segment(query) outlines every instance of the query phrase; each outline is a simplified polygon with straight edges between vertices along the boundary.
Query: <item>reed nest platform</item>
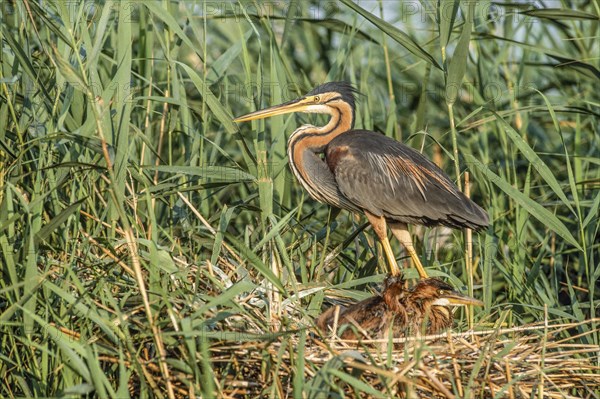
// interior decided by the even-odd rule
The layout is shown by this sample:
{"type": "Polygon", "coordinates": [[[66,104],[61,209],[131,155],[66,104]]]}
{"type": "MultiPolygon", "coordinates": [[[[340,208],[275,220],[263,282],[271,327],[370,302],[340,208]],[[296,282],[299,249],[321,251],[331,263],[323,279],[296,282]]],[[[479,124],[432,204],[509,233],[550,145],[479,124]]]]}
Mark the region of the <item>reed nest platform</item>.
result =
{"type": "Polygon", "coordinates": [[[598,345],[575,343],[597,334],[598,318],[579,323],[563,324],[549,322],[513,328],[500,328],[460,333],[448,332],[438,335],[389,340],[356,341],[342,340],[335,337],[321,337],[308,330],[289,336],[274,337],[271,341],[247,342],[237,345],[215,346],[211,348],[215,365],[224,374],[214,377],[222,382],[222,394],[226,397],[268,397],[270,392],[263,392],[264,384],[277,380],[278,397],[293,397],[293,378],[304,378],[306,390],[301,397],[316,398],[352,396],[357,397],[444,398],[598,398],[600,391],[600,349],[598,345]],[[275,375],[271,374],[274,369],[280,370],[275,375]],[[297,376],[300,369],[303,375],[297,376]]]}

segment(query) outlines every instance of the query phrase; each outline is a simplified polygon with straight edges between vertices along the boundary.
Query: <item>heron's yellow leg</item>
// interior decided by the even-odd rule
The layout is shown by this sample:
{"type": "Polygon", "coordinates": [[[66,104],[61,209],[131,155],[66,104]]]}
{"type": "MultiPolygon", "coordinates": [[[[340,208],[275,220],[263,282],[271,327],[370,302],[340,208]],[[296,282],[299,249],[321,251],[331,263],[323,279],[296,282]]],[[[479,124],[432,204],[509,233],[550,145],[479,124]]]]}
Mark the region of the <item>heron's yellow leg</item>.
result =
{"type": "Polygon", "coordinates": [[[397,263],[389,241],[386,235],[381,241],[386,257],[388,263],[390,268],[390,275],[396,276],[400,274],[400,269],[397,263]]]}
{"type": "Polygon", "coordinates": [[[397,263],[389,241],[387,235],[387,225],[384,216],[377,216],[365,211],[365,213],[374,230],[382,244],[387,262],[389,266],[389,271],[391,275],[396,276],[400,274],[400,269],[397,263]]]}
{"type": "Polygon", "coordinates": [[[402,223],[390,223],[390,227],[394,235],[401,243],[403,245],[410,256],[413,262],[413,263],[419,274],[420,278],[428,278],[428,276],[418,257],[413,244],[411,236],[408,230],[406,225],[402,223]]]}

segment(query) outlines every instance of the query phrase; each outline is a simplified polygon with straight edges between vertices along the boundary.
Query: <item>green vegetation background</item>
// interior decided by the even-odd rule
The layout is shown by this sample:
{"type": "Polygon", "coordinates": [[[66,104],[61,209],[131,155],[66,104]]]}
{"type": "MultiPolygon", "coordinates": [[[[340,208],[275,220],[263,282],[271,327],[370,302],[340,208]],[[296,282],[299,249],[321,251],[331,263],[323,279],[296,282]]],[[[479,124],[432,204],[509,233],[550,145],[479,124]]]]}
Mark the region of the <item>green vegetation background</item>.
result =
{"type": "MultiPolygon", "coordinates": [[[[305,359],[307,329],[329,298],[361,299],[371,294],[383,277],[382,256],[363,218],[343,212],[336,216],[329,208],[308,198],[287,167],[286,136],[302,123],[323,123],[323,118],[303,115],[278,117],[237,127],[231,117],[289,100],[326,81],[349,80],[360,92],[356,126],[384,133],[413,146],[435,160],[461,185],[469,171],[472,197],[490,213],[491,227],[473,237],[474,271],[467,272],[462,231],[414,228],[419,253],[431,272],[484,300],[486,306],[473,314],[475,328],[519,325],[548,318],[555,322],[575,322],[598,316],[600,165],[599,104],[599,2],[520,3],[405,1],[212,2],[208,1],[2,1],[0,91],[0,395],[4,397],[88,396],[99,397],[169,396],[178,389],[207,397],[222,395],[229,379],[260,381],[265,396],[300,395],[313,389],[333,389],[320,378],[330,372],[305,359]],[[238,367],[243,355],[221,350],[242,341],[254,342],[264,361],[258,370],[238,367]],[[268,342],[279,341],[279,352],[270,353],[268,342]],[[290,365],[281,359],[291,354],[290,365]]],[[[581,343],[600,345],[600,336],[594,323],[585,326],[581,343]]],[[[465,328],[468,319],[461,315],[456,328],[465,328]]],[[[366,388],[353,380],[356,391],[366,388]]],[[[405,256],[395,243],[398,258],[405,256]]]]}

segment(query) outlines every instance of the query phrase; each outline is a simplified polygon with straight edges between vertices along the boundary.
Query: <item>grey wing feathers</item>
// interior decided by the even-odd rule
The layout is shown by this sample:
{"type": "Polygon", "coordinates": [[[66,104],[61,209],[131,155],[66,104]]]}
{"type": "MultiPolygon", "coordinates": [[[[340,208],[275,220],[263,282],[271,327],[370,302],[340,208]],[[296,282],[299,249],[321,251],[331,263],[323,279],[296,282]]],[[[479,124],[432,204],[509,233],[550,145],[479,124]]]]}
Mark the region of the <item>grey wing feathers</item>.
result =
{"type": "MultiPolygon", "coordinates": [[[[314,153],[308,150],[303,152],[303,157],[302,161],[305,166],[306,173],[309,180],[303,185],[312,197],[321,202],[323,202],[338,208],[345,209],[355,212],[361,210],[351,202],[343,195],[340,192],[334,175],[328,168],[326,163],[314,153]]],[[[300,176],[297,176],[301,183],[304,179],[300,176]]]]}
{"type": "Polygon", "coordinates": [[[337,149],[343,148],[344,156],[337,159],[332,170],[339,188],[343,195],[360,207],[376,215],[384,215],[387,219],[405,223],[429,225],[442,224],[457,228],[462,227],[478,229],[488,225],[487,213],[476,204],[464,196],[441,169],[415,150],[386,136],[368,131],[356,130],[340,135],[329,144],[327,153],[333,153],[337,149]]]}

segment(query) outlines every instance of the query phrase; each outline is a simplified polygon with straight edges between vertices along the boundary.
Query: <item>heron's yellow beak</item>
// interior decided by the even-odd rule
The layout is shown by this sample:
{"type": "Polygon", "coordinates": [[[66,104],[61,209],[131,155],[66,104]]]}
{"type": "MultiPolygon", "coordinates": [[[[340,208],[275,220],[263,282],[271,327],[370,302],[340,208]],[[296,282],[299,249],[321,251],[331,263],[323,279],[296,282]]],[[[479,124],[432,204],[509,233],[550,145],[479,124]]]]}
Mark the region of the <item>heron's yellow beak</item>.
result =
{"type": "Polygon", "coordinates": [[[448,292],[441,295],[441,297],[437,299],[433,302],[433,305],[442,306],[465,306],[469,305],[478,306],[483,306],[484,304],[483,302],[469,296],[460,293],[456,291],[448,292]]]}
{"type": "Polygon", "coordinates": [[[310,100],[304,98],[300,98],[295,100],[278,105],[267,108],[247,114],[242,116],[237,117],[232,121],[237,122],[243,122],[266,118],[278,115],[296,112],[305,112],[309,105],[310,100]]]}

